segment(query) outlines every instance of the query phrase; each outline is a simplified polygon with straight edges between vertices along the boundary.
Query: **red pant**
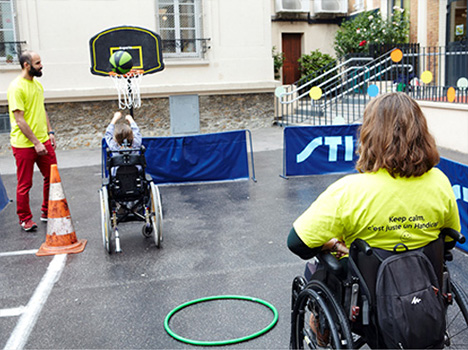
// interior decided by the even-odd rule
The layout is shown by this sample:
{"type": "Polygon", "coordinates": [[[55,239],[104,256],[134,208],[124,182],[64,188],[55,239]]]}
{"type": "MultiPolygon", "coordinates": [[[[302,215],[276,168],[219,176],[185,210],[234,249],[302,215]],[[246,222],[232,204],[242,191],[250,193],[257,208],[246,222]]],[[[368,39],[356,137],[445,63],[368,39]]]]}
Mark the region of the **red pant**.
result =
{"type": "Polygon", "coordinates": [[[43,201],[41,209],[42,211],[47,213],[48,209],[48,205],[50,178],[50,169],[52,164],[57,164],[55,151],[51,144],[50,139],[44,143],[47,150],[48,154],[41,156],[38,155],[34,148],[18,148],[12,147],[14,158],[15,156],[17,171],[17,212],[20,222],[33,218],[30,207],[29,200],[29,193],[33,183],[34,164],[36,163],[43,177],[43,201]]]}

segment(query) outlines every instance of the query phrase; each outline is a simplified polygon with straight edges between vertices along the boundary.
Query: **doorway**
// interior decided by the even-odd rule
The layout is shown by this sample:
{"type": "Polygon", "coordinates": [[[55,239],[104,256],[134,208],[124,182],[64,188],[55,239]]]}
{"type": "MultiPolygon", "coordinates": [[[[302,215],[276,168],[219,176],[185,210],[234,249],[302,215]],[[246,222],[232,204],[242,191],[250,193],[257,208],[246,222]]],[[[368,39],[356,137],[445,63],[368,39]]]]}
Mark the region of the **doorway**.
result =
{"type": "Polygon", "coordinates": [[[302,43],[302,34],[294,33],[282,33],[282,50],[285,58],[283,66],[283,84],[286,85],[292,84],[300,79],[301,74],[300,73],[299,65],[298,61],[301,56],[302,52],[301,41],[302,43]]]}
{"type": "Polygon", "coordinates": [[[465,54],[468,48],[467,41],[468,37],[467,30],[468,25],[467,10],[467,0],[452,0],[448,2],[447,11],[447,15],[446,62],[446,78],[445,85],[456,86],[458,78],[468,76],[468,56],[465,54]]]}

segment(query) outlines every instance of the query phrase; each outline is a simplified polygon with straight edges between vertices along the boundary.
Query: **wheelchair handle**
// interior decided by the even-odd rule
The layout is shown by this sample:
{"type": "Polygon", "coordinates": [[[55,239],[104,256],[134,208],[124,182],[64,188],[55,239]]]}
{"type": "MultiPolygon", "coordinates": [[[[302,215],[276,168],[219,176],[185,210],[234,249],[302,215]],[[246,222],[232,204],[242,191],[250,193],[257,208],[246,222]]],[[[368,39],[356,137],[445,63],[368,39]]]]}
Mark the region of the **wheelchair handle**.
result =
{"type": "Polygon", "coordinates": [[[338,259],[328,251],[323,251],[319,253],[317,257],[320,262],[325,266],[325,269],[331,272],[336,275],[341,275],[339,274],[343,273],[343,268],[338,259]]]}
{"type": "Polygon", "coordinates": [[[461,244],[465,243],[466,239],[461,233],[451,228],[443,228],[441,231],[441,233],[445,236],[447,236],[460,243],[461,244]]]}
{"type": "Polygon", "coordinates": [[[358,250],[362,252],[367,256],[369,256],[373,254],[373,250],[372,247],[369,246],[368,243],[361,239],[356,239],[353,243],[353,244],[358,250]]]}

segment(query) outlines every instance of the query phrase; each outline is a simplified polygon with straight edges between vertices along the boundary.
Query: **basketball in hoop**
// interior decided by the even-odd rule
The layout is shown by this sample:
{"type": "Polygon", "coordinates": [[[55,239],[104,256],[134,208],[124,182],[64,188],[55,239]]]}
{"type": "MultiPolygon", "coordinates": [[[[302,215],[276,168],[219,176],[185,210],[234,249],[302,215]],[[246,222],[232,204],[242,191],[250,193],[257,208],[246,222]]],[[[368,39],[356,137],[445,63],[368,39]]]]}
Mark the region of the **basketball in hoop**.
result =
{"type": "Polygon", "coordinates": [[[144,71],[136,69],[131,69],[128,73],[124,74],[119,74],[110,70],[109,76],[112,80],[118,92],[119,106],[120,109],[128,108],[130,111],[134,108],[139,108],[141,105],[140,87],[141,81],[144,71]]]}

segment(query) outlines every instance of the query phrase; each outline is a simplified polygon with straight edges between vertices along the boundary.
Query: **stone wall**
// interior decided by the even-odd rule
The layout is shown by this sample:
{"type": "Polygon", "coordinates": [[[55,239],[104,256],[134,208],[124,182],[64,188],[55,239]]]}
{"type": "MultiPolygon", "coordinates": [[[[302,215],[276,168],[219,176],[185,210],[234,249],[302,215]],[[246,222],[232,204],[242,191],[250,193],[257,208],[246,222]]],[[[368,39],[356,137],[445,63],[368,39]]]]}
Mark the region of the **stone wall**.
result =
{"type": "MultiPolygon", "coordinates": [[[[273,93],[263,93],[259,94],[213,95],[199,95],[200,125],[200,133],[206,133],[244,129],[255,129],[272,126],[274,118],[274,98],[273,93]]],[[[83,102],[51,103],[46,106],[53,128],[56,132],[57,149],[67,149],[94,148],[100,147],[101,141],[106,128],[118,106],[118,101],[100,101],[96,102],[83,102]]],[[[144,137],[155,136],[170,136],[170,121],[169,98],[156,98],[152,99],[142,99],[141,107],[135,110],[134,117],[144,137]]],[[[8,134],[0,134],[0,153],[5,153],[11,150],[8,134]]],[[[0,113],[7,113],[7,106],[0,106],[0,113]]]]}

